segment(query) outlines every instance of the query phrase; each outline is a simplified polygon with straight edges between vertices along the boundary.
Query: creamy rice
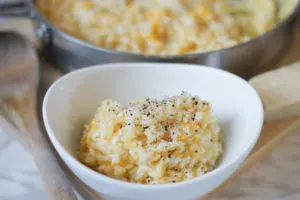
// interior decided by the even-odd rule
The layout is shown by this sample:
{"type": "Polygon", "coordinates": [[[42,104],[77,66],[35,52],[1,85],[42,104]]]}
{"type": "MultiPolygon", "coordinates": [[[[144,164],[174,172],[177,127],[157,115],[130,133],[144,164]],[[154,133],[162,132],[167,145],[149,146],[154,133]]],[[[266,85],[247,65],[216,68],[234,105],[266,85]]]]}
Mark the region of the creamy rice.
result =
{"type": "Polygon", "coordinates": [[[37,0],[37,5],[40,10],[54,25],[66,32],[78,38],[99,46],[115,50],[132,52],[136,53],[166,55],[173,54],[182,54],[215,50],[235,45],[244,42],[269,30],[287,16],[294,8],[298,0],[37,0]]]}
{"type": "Polygon", "coordinates": [[[178,182],[193,178],[204,174],[212,170],[216,167],[223,152],[223,137],[219,126],[211,112],[211,107],[209,103],[201,100],[198,96],[193,97],[186,92],[180,95],[159,100],[145,98],[127,105],[122,105],[116,101],[108,100],[103,101],[92,121],[86,126],[82,137],[80,151],[78,158],[82,163],[95,170],[107,176],[129,182],[148,184],[158,184],[178,182]]]}

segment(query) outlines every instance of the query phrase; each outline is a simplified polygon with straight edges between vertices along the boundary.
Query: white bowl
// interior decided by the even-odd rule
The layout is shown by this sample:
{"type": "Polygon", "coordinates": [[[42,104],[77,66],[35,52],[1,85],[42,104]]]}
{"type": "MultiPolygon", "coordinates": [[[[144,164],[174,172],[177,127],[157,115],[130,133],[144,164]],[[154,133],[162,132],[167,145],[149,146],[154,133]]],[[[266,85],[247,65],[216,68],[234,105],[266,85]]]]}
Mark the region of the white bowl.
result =
{"type": "Polygon", "coordinates": [[[114,199],[135,200],[191,200],[206,194],[221,184],[240,166],[254,146],[260,134],[263,122],[263,109],[261,101],[255,90],[244,80],[232,74],[220,70],[197,65],[156,63],[120,63],[116,64],[106,64],[86,68],[67,74],[55,82],[48,91],[45,97],[43,107],[43,115],[46,128],[51,141],[61,157],[76,175],[83,181],[98,192],[114,199]],[[76,160],[76,155],[78,151],[81,134],[81,129],[84,123],[93,116],[100,102],[106,98],[111,98],[124,103],[145,96],[153,98],[160,98],[166,95],[179,95],[182,91],[186,91],[212,103],[212,107],[224,133],[225,141],[225,148],[223,157],[218,167],[214,170],[206,174],[190,180],[177,183],[157,185],[146,185],[129,183],[113,179],[91,170],[76,160]]]}

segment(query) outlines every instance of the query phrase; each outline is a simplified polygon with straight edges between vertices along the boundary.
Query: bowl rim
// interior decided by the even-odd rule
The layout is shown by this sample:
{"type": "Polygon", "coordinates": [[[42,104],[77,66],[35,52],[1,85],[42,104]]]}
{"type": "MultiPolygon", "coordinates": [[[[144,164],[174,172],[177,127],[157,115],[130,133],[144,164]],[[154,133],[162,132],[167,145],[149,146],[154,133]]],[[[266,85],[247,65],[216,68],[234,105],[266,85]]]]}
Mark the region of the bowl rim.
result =
{"type": "Polygon", "coordinates": [[[130,189],[161,190],[174,188],[199,182],[214,176],[230,168],[242,158],[248,155],[256,143],[260,135],[263,126],[264,116],[263,104],[256,90],[245,80],[229,72],[223,70],[202,65],[191,64],[171,63],[158,63],[129,62],[124,63],[113,63],[94,65],[76,70],[65,75],[56,80],[48,89],[43,99],[42,112],[43,119],[47,134],[61,158],[68,164],[90,177],[94,177],[98,180],[104,181],[104,182],[120,186],[124,188],[130,189]],[[55,135],[49,123],[47,115],[47,106],[49,101],[49,97],[53,90],[57,89],[58,85],[62,82],[76,75],[90,71],[93,71],[118,68],[123,69],[126,67],[135,67],[141,68],[154,66],[162,65],[162,67],[166,67],[163,65],[168,65],[172,67],[177,67],[183,69],[189,68],[201,71],[206,71],[231,77],[231,79],[236,79],[245,85],[249,88],[249,92],[253,93],[254,100],[257,104],[258,115],[256,119],[257,121],[257,125],[254,129],[253,134],[253,140],[249,142],[249,146],[243,151],[237,155],[235,160],[231,160],[227,163],[218,167],[215,169],[203,175],[187,180],[175,183],[170,183],[154,185],[150,185],[137,183],[132,183],[112,178],[95,171],[87,167],[70,154],[58,140],[55,135]]]}
{"type": "Polygon", "coordinates": [[[208,51],[199,52],[195,52],[183,54],[167,54],[165,55],[149,54],[136,53],[128,51],[123,51],[111,49],[99,46],[78,38],[62,30],[56,26],[47,19],[39,10],[35,4],[35,0],[26,0],[30,7],[34,11],[34,15],[41,21],[44,23],[60,36],[74,43],[93,50],[97,50],[97,51],[111,54],[116,55],[130,56],[138,58],[155,59],[155,60],[164,59],[168,60],[177,59],[181,59],[191,57],[207,56],[207,55],[215,53],[221,53],[239,48],[247,45],[252,44],[261,40],[265,40],[264,38],[272,34],[287,24],[300,14],[300,0],[296,4],[294,8],[291,12],[286,18],[282,20],[271,29],[245,42],[239,43],[235,45],[224,48],[208,51]]]}

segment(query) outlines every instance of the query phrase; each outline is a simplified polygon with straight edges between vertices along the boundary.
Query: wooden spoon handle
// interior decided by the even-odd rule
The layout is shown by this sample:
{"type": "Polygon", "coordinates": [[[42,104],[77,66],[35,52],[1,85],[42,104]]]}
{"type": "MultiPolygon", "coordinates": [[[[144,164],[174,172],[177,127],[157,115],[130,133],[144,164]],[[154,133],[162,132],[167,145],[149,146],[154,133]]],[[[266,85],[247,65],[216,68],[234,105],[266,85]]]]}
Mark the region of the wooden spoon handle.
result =
{"type": "Polygon", "coordinates": [[[31,138],[29,142],[29,146],[34,159],[36,163],[47,190],[49,199],[52,200],[73,200],[77,199],[71,187],[71,184],[63,170],[61,168],[55,155],[53,151],[55,151],[51,146],[47,137],[40,129],[36,119],[33,122],[33,123],[28,132],[28,134],[31,134],[31,138]]]}
{"type": "Polygon", "coordinates": [[[6,133],[8,133],[12,135],[17,138],[17,139],[23,143],[26,143],[24,142],[22,136],[21,138],[19,133],[18,135],[18,131],[12,124],[4,115],[3,116],[0,109],[0,122],[1,132],[6,133]]]}
{"type": "MultiPolygon", "coordinates": [[[[100,194],[95,191],[88,186],[79,179],[66,165],[58,156],[56,151],[54,149],[53,152],[56,155],[60,165],[64,170],[66,173],[67,177],[69,177],[72,181],[71,183],[74,188],[77,189],[80,194],[84,197],[89,200],[104,200],[104,198],[100,196],[100,194]]],[[[2,130],[2,132],[7,133],[8,133],[19,139],[19,141],[23,143],[23,145],[28,146],[27,142],[23,140],[25,139],[21,137],[20,138],[20,133],[17,132],[20,131],[16,129],[8,119],[4,117],[0,109],[0,126],[2,130]]],[[[42,130],[42,134],[46,134],[42,130]]],[[[33,151],[35,150],[30,150],[33,151]]]]}
{"type": "MultiPolygon", "coordinates": [[[[71,189],[66,176],[63,172],[59,165],[57,164],[58,162],[56,159],[49,143],[40,131],[36,121],[35,121],[29,134],[34,134],[35,140],[39,141],[39,145],[24,141],[24,138],[21,138],[21,141],[28,146],[38,167],[43,180],[46,184],[46,188],[49,194],[48,196],[50,200],[76,200],[76,197],[71,189]],[[49,149],[45,149],[46,146],[49,149]]],[[[7,133],[12,134],[20,139],[19,136],[18,129],[4,116],[0,114],[0,126],[3,132],[7,133]]]]}
{"type": "Polygon", "coordinates": [[[76,196],[70,183],[62,169],[60,167],[46,135],[42,133],[37,122],[36,101],[36,90],[38,86],[39,68],[38,59],[34,47],[24,38],[19,34],[11,32],[0,32],[0,107],[1,115],[3,116],[15,126],[19,135],[27,145],[29,147],[46,187],[50,200],[75,200],[76,196]]]}
{"type": "Polygon", "coordinates": [[[250,84],[256,89],[262,100],[264,105],[265,115],[265,121],[269,121],[282,120],[286,119],[300,116],[300,61],[291,65],[262,74],[255,77],[250,80],[250,84]]]}
{"type": "Polygon", "coordinates": [[[48,200],[75,200],[77,199],[70,183],[66,175],[60,166],[59,162],[55,156],[55,151],[50,144],[50,142],[44,132],[40,130],[36,117],[33,117],[29,125],[25,127],[21,127],[16,124],[16,119],[22,119],[14,113],[14,117],[9,116],[8,112],[6,112],[10,110],[3,110],[3,101],[0,107],[0,126],[2,131],[13,135],[17,137],[22,143],[26,145],[32,154],[43,181],[45,184],[48,195],[48,200]]]}
{"type": "Polygon", "coordinates": [[[50,200],[75,200],[77,199],[65,174],[61,168],[58,164],[58,160],[56,160],[55,153],[47,140],[46,136],[41,131],[36,120],[34,120],[29,132],[24,134],[31,134],[31,138],[27,138],[21,137],[20,130],[13,125],[12,121],[9,120],[3,110],[0,110],[0,126],[3,132],[11,134],[16,137],[24,144],[29,148],[37,165],[42,178],[45,183],[48,192],[48,196],[50,200]]]}

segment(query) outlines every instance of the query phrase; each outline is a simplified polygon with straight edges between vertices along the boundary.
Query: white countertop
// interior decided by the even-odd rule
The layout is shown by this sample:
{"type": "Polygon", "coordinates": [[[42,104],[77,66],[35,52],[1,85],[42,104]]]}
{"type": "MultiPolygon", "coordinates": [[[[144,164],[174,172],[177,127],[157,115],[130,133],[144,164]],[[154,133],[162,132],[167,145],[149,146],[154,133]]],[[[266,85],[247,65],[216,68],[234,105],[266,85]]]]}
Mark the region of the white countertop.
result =
{"type": "MultiPolygon", "coordinates": [[[[215,196],[214,200],[289,200],[296,200],[300,199],[300,134],[296,134],[288,137],[277,146],[268,157],[225,187],[223,191],[215,196]]],[[[25,148],[17,141],[12,137],[0,131],[0,200],[40,200],[47,199],[40,177],[32,158],[25,148]]]]}

